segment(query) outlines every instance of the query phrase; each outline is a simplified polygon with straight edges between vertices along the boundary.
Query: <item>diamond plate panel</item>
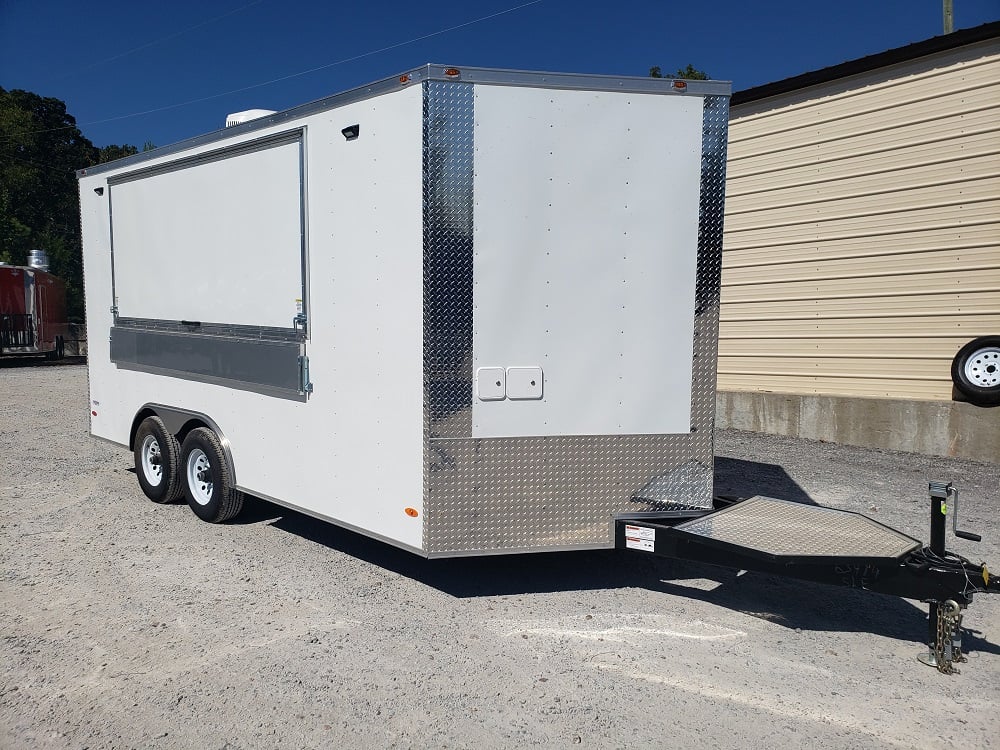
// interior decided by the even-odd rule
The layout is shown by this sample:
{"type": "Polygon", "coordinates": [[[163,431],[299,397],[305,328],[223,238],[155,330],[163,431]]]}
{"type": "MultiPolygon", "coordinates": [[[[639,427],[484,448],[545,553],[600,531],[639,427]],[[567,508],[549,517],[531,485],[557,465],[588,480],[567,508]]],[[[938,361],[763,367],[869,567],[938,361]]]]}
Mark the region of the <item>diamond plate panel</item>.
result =
{"type": "Polygon", "coordinates": [[[725,96],[706,96],[704,100],[703,119],[701,191],[699,209],[698,259],[696,288],[692,383],[692,430],[703,437],[707,451],[712,455],[714,430],[721,278],[729,98],[725,96]]]}
{"type": "Polygon", "coordinates": [[[711,507],[716,364],[728,104],[728,96],[705,96],[692,397],[692,432],[686,435],[619,435],[472,439],[473,173],[474,94],[472,84],[433,81],[424,83],[424,405],[425,433],[423,547],[430,556],[614,546],[614,518],[622,513],[655,511],[672,507],[711,507]]]}
{"type": "Polygon", "coordinates": [[[423,267],[425,419],[429,420],[430,438],[471,436],[472,414],[473,237],[473,136],[474,92],[472,84],[456,82],[426,82],[424,86],[423,190],[424,234],[424,256],[423,267]]]}
{"type": "Polygon", "coordinates": [[[920,546],[918,541],[863,516],[834,509],[755,496],[728,509],[677,525],[676,530],[776,555],[853,557],[885,557],[894,559],[920,546]]]}

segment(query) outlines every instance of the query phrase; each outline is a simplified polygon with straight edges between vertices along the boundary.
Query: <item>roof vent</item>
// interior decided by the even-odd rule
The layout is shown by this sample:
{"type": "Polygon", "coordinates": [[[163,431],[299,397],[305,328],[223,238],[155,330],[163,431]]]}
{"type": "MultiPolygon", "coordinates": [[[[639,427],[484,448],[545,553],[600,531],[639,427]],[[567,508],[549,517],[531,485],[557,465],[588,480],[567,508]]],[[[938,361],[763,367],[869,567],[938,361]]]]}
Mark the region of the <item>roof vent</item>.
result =
{"type": "Polygon", "coordinates": [[[252,109],[244,111],[229,114],[226,118],[226,127],[232,127],[246,122],[255,119],[269,115],[275,114],[276,111],[264,109],[252,109]]]}
{"type": "Polygon", "coordinates": [[[41,249],[33,249],[29,251],[28,262],[29,267],[46,272],[49,271],[49,260],[46,251],[41,249]]]}

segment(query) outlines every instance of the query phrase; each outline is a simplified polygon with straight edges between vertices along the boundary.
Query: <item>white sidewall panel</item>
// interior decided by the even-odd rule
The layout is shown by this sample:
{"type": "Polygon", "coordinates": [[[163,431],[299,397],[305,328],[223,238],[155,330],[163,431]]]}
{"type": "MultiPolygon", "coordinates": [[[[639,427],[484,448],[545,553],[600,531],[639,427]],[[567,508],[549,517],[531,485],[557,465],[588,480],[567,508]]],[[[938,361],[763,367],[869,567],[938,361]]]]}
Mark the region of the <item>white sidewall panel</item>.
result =
{"type": "Polygon", "coordinates": [[[115,184],[111,188],[115,288],[119,313],[123,317],[180,320],[290,328],[297,311],[296,300],[302,297],[302,172],[299,142],[293,142],[115,184]]]}
{"type": "Polygon", "coordinates": [[[530,400],[473,400],[473,437],[689,433],[691,415],[692,358],[701,164],[702,98],[694,97],[477,86],[475,99],[474,266],[474,371],[484,367],[541,367],[544,374],[544,397],[530,400]]]}
{"type": "MultiPolygon", "coordinates": [[[[420,87],[410,88],[317,113],[288,124],[306,127],[309,185],[310,287],[312,298],[307,346],[314,391],[306,403],[177,377],[119,369],[109,359],[108,332],[114,322],[111,312],[111,262],[107,196],[95,193],[117,174],[84,177],[80,182],[90,348],[91,433],[118,443],[127,443],[133,418],[146,403],[160,404],[209,415],[229,441],[240,488],[416,551],[423,547],[422,152],[422,99],[420,87]],[[362,127],[359,139],[347,142],[340,130],[356,123],[362,127]]],[[[281,270],[265,256],[270,244],[255,239],[243,261],[277,275],[281,270]]],[[[283,284],[289,289],[300,288],[298,239],[283,259],[295,269],[283,284]]],[[[297,215],[299,187],[296,177],[294,186],[284,185],[293,197],[297,215]]],[[[161,304],[170,295],[157,291],[151,303],[161,304]]],[[[236,267],[228,277],[235,291],[237,282],[231,280],[245,269],[236,267]]],[[[261,317],[239,321],[261,323],[261,317]]],[[[208,310],[219,310],[219,299],[208,310]]]]}

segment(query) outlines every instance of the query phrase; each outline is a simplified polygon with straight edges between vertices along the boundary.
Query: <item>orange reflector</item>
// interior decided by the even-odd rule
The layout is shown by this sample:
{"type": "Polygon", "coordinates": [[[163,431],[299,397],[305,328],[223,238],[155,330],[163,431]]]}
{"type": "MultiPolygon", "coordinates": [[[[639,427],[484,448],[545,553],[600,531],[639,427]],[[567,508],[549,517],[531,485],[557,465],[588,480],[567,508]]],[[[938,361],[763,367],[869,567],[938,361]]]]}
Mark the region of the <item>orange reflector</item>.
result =
{"type": "Polygon", "coordinates": [[[419,514],[417,510],[411,507],[405,508],[405,513],[409,516],[414,518],[418,516],[419,514]]]}
{"type": "Polygon", "coordinates": [[[456,77],[460,76],[460,70],[456,68],[447,68],[444,72],[445,77],[456,77]]]}
{"type": "Polygon", "coordinates": [[[406,74],[399,76],[399,80],[401,84],[405,84],[405,83],[409,82],[410,78],[411,77],[407,74],[406,74]]]}
{"type": "Polygon", "coordinates": [[[687,87],[687,82],[682,80],[675,80],[672,85],[674,89],[681,90],[685,90],[687,87]]]}

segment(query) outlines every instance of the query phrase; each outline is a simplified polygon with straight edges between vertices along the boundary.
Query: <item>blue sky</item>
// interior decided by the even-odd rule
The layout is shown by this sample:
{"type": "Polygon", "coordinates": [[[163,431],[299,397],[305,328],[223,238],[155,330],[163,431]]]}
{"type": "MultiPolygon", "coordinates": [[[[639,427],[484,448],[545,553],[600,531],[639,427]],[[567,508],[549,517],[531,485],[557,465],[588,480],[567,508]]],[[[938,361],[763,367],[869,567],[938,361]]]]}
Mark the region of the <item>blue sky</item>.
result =
{"type": "MultiPolygon", "coordinates": [[[[167,144],[222,127],[226,113],[251,108],[282,109],[354,87],[426,63],[644,76],[652,64],[671,71],[690,63],[743,89],[936,36],[942,31],[941,0],[733,1],[660,3],[656,2],[563,0],[409,3],[366,0],[357,3],[277,0],[177,0],[173,2],[0,0],[0,87],[25,89],[64,100],[84,133],[95,143],[167,144]]],[[[954,0],[956,30],[1000,19],[1000,0],[954,0]]]]}

